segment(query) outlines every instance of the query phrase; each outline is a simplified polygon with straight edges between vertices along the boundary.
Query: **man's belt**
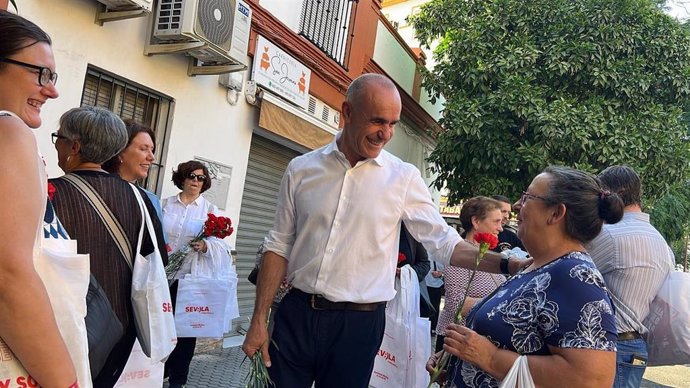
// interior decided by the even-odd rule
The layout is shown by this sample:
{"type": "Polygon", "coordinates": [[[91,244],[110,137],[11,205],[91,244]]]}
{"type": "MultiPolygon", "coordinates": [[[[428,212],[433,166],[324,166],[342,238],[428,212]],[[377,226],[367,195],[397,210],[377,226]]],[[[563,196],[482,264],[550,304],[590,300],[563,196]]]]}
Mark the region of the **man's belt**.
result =
{"type": "Polygon", "coordinates": [[[293,288],[290,293],[303,299],[307,300],[311,308],[315,310],[337,310],[360,311],[369,312],[377,310],[380,306],[385,305],[385,302],[365,303],[343,302],[333,302],[326,299],[322,295],[310,294],[295,288],[293,288]]]}
{"type": "Polygon", "coordinates": [[[618,340],[622,341],[638,339],[641,339],[642,337],[638,332],[634,331],[628,331],[630,332],[626,332],[618,333],[617,338],[618,340]]]}

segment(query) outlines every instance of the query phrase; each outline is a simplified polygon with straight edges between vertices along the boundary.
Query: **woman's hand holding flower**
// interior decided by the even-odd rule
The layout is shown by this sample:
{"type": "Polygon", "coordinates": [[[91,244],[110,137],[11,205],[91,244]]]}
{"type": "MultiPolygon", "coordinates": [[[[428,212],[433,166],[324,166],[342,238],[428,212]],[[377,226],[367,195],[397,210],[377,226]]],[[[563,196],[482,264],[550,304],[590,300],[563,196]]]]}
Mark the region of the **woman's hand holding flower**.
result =
{"type": "Polygon", "coordinates": [[[446,335],[444,343],[444,350],[464,361],[469,362],[484,370],[490,370],[491,363],[498,349],[489,339],[462,325],[456,324],[450,324],[446,330],[446,335]]]}
{"type": "Polygon", "coordinates": [[[190,247],[195,251],[203,253],[206,253],[208,249],[207,245],[204,239],[199,240],[191,242],[190,247]]]}

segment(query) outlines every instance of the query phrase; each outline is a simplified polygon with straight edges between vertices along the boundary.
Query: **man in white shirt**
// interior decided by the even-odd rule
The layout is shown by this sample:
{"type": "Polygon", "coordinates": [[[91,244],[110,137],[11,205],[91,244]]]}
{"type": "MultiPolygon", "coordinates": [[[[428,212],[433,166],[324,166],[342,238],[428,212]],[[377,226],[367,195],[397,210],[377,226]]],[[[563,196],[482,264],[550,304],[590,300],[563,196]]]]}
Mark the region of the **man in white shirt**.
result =
{"type": "MultiPolygon", "coordinates": [[[[413,237],[424,245],[429,254],[444,263],[473,268],[477,248],[466,242],[442,219],[418,170],[382,149],[392,137],[395,124],[400,120],[401,99],[393,82],[379,74],[365,74],[352,82],[342,105],[343,129],[329,145],[293,159],[287,168],[281,184],[274,226],[267,238],[263,265],[259,275],[254,315],[242,349],[250,356],[260,349],[276,387],[309,388],[315,382],[315,388],[367,388],[376,355],[383,337],[385,321],[385,303],[393,298],[400,226],[402,220],[413,237]],[[286,274],[294,289],[283,299],[276,315],[272,341],[268,338],[266,322],[272,299],[286,274]]],[[[507,271],[508,261],[497,254],[488,254],[479,267],[482,271],[507,271]]],[[[518,270],[519,260],[510,260],[511,269],[518,270]]]]}
{"type": "Polygon", "coordinates": [[[611,294],[616,313],[616,323],[618,332],[616,377],[613,388],[639,388],[645,370],[648,353],[645,339],[648,329],[641,323],[649,313],[650,305],[675,263],[674,255],[663,237],[649,222],[649,215],[641,211],[641,181],[635,170],[627,166],[612,166],[598,174],[603,187],[618,194],[625,204],[623,219],[616,224],[604,225],[599,235],[586,246],[595,264],[601,273],[611,294]]]}

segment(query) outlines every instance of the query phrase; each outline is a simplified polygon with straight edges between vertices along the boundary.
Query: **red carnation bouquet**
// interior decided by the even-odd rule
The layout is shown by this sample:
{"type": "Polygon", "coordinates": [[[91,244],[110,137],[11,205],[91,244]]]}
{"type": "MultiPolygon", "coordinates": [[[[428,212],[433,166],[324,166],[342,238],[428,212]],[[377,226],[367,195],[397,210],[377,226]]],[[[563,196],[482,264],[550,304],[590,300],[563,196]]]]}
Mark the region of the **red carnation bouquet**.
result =
{"type": "MultiPolygon", "coordinates": [[[[479,244],[479,250],[475,259],[475,266],[471,274],[460,303],[454,317],[454,323],[456,324],[460,322],[462,318],[462,313],[469,289],[477,271],[480,263],[483,258],[488,251],[495,248],[498,244],[498,240],[497,236],[491,233],[475,233],[473,237],[475,241],[479,244]]],[[[433,383],[437,382],[442,373],[446,370],[450,359],[450,353],[443,351],[439,362],[437,363],[431,376],[430,382],[427,388],[431,387],[433,383]]]]}
{"type": "Polygon", "coordinates": [[[174,277],[181,266],[187,254],[190,252],[192,243],[197,242],[208,237],[215,237],[222,239],[231,235],[234,231],[230,218],[222,216],[217,216],[212,213],[208,213],[207,218],[202,229],[195,237],[182,247],[173,253],[169,255],[169,263],[166,267],[166,274],[170,277],[174,277]]]}

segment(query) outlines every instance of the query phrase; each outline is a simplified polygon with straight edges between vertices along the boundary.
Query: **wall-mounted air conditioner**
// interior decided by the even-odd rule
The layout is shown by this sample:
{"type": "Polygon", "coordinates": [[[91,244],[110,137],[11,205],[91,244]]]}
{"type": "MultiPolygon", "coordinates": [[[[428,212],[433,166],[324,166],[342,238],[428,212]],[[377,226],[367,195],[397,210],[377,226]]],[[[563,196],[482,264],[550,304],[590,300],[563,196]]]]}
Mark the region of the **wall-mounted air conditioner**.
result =
{"type": "Polygon", "coordinates": [[[147,11],[147,12],[151,12],[152,8],[153,0],[96,0],[105,5],[108,10],[118,11],[121,10],[128,10],[143,9],[147,11]]]}
{"type": "Polygon", "coordinates": [[[170,43],[201,42],[206,44],[202,47],[185,52],[206,64],[236,64],[247,65],[247,57],[251,20],[251,9],[243,0],[159,0],[155,12],[155,16],[153,37],[161,44],[170,43]]]}

